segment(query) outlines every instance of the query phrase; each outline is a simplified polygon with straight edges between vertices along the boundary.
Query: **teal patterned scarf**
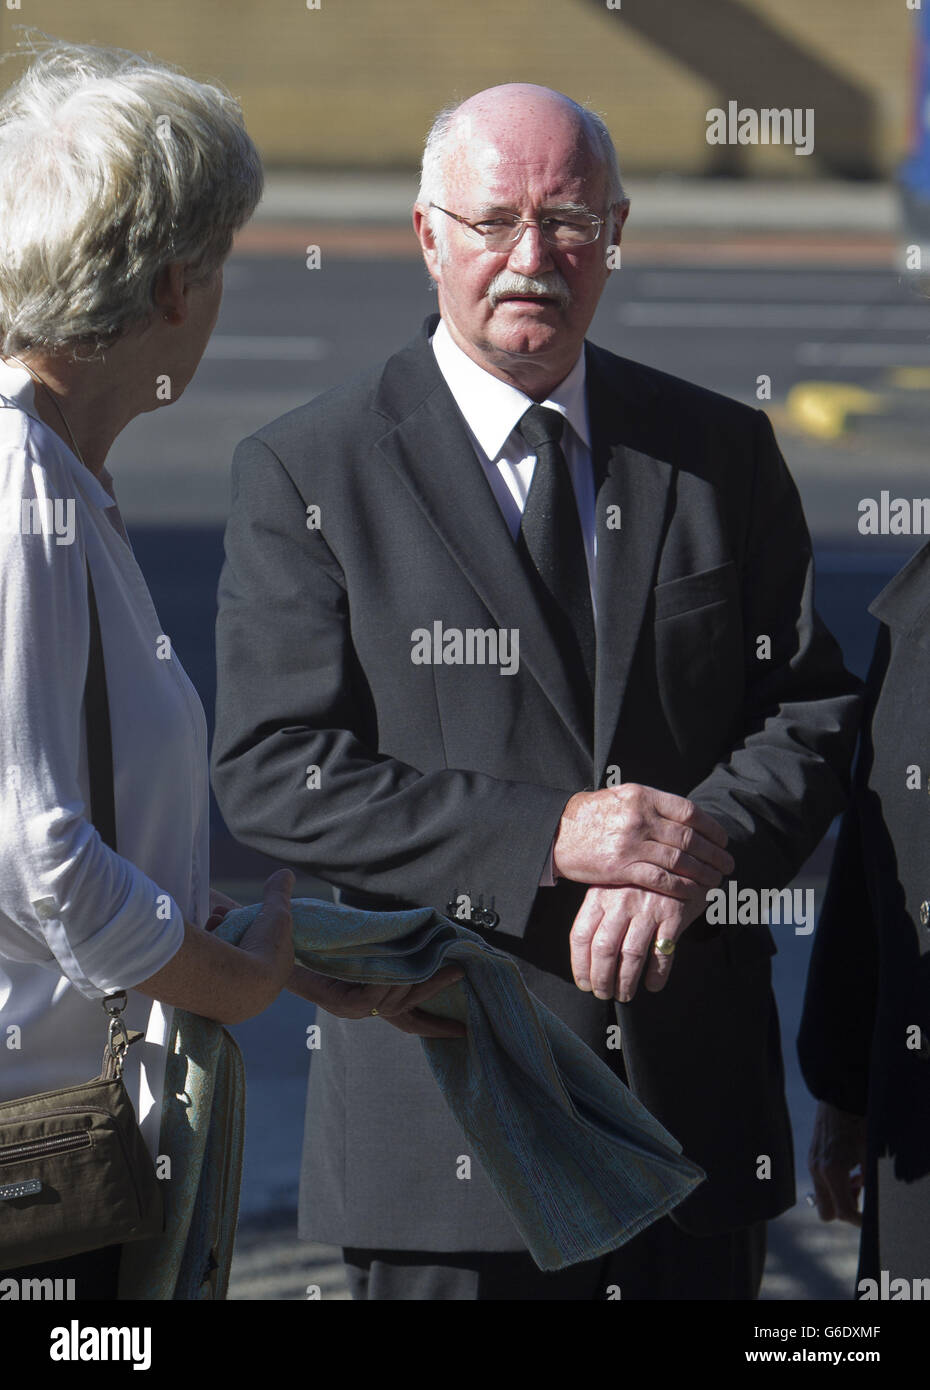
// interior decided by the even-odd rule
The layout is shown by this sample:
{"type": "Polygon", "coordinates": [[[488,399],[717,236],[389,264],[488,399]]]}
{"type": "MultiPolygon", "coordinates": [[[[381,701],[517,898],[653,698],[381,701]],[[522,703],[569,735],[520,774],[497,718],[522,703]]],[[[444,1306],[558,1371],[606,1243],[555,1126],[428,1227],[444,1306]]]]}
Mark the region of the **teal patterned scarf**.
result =
{"type": "MultiPolygon", "coordinates": [[[[681,1155],[681,1147],[598,1058],[526,989],[516,963],[458,924],[429,908],[379,913],[308,899],[293,901],[294,950],[297,962],[319,973],[362,984],[412,984],[429,978],[444,964],[456,963],[465,977],[427,1002],[431,1013],[464,1021],[467,1038],[420,1040],[446,1100],[541,1270],[555,1270],[613,1251],[682,1201],[705,1178],[702,1170],[681,1155]]],[[[225,1297],[236,1225],[244,1132],[244,1073],[238,1048],[224,1027],[177,1009],[169,1042],[160,1147],[171,1159],[171,1177],[165,1181],[166,1231],[162,1237],[125,1246],[121,1270],[120,1298],[183,1300],[225,1297]]],[[[261,908],[254,905],[228,912],[216,933],[235,945],[261,908]]]]}

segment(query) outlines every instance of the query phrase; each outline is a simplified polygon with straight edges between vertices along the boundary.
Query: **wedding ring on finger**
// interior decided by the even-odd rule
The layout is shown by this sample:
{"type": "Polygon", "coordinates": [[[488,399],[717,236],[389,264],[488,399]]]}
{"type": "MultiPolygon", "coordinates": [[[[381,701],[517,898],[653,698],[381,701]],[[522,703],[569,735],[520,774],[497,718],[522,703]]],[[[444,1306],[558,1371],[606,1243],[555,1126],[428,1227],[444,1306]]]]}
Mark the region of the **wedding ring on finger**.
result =
{"type": "Polygon", "coordinates": [[[663,956],[671,956],[674,952],[676,948],[676,943],[673,939],[665,938],[658,938],[655,943],[654,950],[655,953],[663,956]]]}

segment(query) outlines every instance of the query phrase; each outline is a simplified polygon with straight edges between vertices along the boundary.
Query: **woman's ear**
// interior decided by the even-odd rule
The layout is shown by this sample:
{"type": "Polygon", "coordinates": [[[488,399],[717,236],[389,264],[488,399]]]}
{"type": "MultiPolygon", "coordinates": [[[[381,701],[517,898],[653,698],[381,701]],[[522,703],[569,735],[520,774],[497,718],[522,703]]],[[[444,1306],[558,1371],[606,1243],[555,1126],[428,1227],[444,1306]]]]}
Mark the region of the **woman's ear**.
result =
{"type": "Polygon", "coordinates": [[[183,262],[173,261],[164,265],[157,274],[153,294],[153,298],[156,308],[166,321],[177,324],[185,321],[188,311],[188,303],[186,291],[185,266],[183,262]]]}

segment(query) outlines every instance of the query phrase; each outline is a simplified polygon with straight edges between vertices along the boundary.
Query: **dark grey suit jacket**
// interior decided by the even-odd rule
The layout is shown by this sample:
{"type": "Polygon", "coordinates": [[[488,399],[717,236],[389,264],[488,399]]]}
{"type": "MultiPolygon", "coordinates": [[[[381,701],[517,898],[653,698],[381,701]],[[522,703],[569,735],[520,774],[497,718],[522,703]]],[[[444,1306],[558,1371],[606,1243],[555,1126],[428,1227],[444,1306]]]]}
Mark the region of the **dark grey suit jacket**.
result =
{"type": "MultiPolygon", "coordinates": [[[[597,683],[593,726],[553,638],[429,345],[429,326],[384,365],[270,424],[237,448],[217,627],[218,693],[212,776],[223,814],[240,840],[340,887],[346,899],[385,908],[426,903],[443,910],[457,892],[495,907],[487,938],[519,958],[531,988],[610,1064],[618,1065],[608,1030],[619,1019],[631,1086],[710,1176],[674,1215],[692,1233],[718,1232],[774,1215],[794,1201],[794,1180],[767,927],[690,927],[665,990],[615,1008],[572,985],[567,939],[583,886],[538,887],[562,809],[571,792],[604,785],[607,774],[691,796],[727,827],[740,886],[781,887],[793,876],[844,802],[857,710],[856,684],[812,609],[811,551],[799,501],[764,414],[587,344],[587,386],[597,494],[597,683]],[[413,664],[410,634],[438,620],[447,628],[518,628],[520,671],[509,677],[490,665],[413,664]],[[771,659],[755,657],[760,634],[771,638],[771,659]],[[307,507],[320,507],[320,528],[307,527],[307,507]],[[758,1178],[760,1154],[771,1158],[771,1177],[758,1178]],[[319,767],[319,786],[306,786],[310,767],[319,767]]],[[[520,1250],[520,1238],[476,1163],[464,1178],[469,1147],[445,1108],[417,1041],[381,1021],[347,1022],[323,1016],[322,1049],[312,1055],[301,1229],[309,1237],[350,1246],[432,1250],[520,1250]]]]}

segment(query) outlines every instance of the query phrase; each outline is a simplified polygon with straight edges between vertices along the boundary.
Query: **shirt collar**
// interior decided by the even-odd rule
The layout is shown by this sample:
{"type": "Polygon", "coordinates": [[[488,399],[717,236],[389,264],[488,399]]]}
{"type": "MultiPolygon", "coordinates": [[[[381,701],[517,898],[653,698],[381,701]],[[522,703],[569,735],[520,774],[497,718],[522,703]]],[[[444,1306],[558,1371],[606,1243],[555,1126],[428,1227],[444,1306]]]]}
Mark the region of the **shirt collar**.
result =
{"type": "MultiPolygon", "coordinates": [[[[473,434],[489,459],[497,459],[520,418],[534,402],[521,391],[489,373],[470,358],[455,342],[442,318],[431,341],[439,368],[473,434]]],[[[583,349],[571,371],[541,404],[562,414],[589,450],[590,442],[585,391],[585,355],[583,349]]]]}
{"type": "Polygon", "coordinates": [[[40,417],[35,408],[35,384],[29,372],[15,364],[0,360],[0,401],[5,405],[12,406],[36,421],[58,448],[87,500],[102,509],[113,507],[116,498],[106,489],[112,486],[112,478],[103,468],[100,481],[93,473],[40,417]]]}

